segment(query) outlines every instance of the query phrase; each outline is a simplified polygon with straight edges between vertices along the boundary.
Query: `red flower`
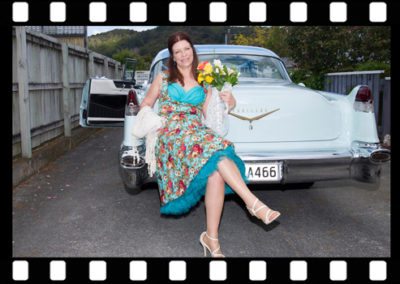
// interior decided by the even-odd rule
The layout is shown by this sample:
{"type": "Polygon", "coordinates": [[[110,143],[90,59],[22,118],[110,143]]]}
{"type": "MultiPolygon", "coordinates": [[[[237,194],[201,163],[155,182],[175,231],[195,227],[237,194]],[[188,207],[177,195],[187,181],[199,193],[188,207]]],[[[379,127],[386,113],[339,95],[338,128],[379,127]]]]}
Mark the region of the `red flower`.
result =
{"type": "Polygon", "coordinates": [[[180,128],[177,128],[175,131],[176,134],[179,134],[181,130],[180,128]]]}
{"type": "Polygon", "coordinates": [[[190,111],[190,115],[191,113],[192,115],[197,114],[197,110],[196,107],[192,107],[190,111]]]}
{"type": "Polygon", "coordinates": [[[211,134],[207,134],[206,133],[205,138],[207,141],[212,141],[214,138],[215,137],[211,134]]]}
{"type": "Polygon", "coordinates": [[[169,180],[167,184],[166,192],[169,194],[173,193],[172,192],[173,185],[171,180],[169,180]]]}
{"type": "Polygon", "coordinates": [[[182,143],[180,148],[183,152],[186,151],[186,146],[183,144],[182,143]]]}
{"type": "Polygon", "coordinates": [[[182,180],[180,180],[179,183],[179,188],[185,190],[186,188],[186,186],[182,180]]]}
{"type": "Polygon", "coordinates": [[[199,144],[195,144],[192,149],[192,157],[194,157],[194,158],[200,155],[201,153],[202,155],[203,150],[199,144]]]}
{"type": "Polygon", "coordinates": [[[161,143],[160,148],[160,153],[164,154],[165,152],[165,147],[164,143],[161,143]]]}
{"type": "Polygon", "coordinates": [[[195,144],[193,147],[193,151],[195,151],[201,153],[203,152],[203,150],[199,144],[195,144]]]}
{"type": "Polygon", "coordinates": [[[180,180],[179,183],[178,195],[182,195],[185,191],[186,190],[186,186],[182,180],[180,180]]]}
{"type": "Polygon", "coordinates": [[[168,159],[167,164],[167,168],[170,169],[175,167],[174,162],[174,160],[172,156],[169,156],[168,159]]]}
{"type": "Polygon", "coordinates": [[[185,118],[186,117],[184,113],[182,111],[179,115],[179,117],[181,120],[185,118]]]}
{"type": "Polygon", "coordinates": [[[209,62],[208,61],[204,61],[202,62],[198,65],[197,70],[204,70],[205,65],[209,62]]]}

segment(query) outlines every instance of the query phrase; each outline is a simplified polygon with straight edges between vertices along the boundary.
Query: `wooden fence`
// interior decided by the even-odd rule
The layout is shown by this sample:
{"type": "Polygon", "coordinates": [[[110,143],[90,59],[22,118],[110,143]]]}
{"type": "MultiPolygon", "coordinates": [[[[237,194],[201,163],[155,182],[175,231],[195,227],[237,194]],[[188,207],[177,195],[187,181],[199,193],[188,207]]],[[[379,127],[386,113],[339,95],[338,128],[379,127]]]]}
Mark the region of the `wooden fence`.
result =
{"type": "Polygon", "coordinates": [[[390,135],[391,128],[390,113],[390,107],[391,95],[390,84],[391,82],[390,77],[380,78],[384,72],[383,70],[374,70],[372,71],[340,72],[336,73],[329,73],[325,74],[324,90],[326,91],[343,94],[348,94],[356,85],[368,85],[372,92],[374,101],[374,111],[379,136],[382,141],[385,135],[390,135]]]}
{"type": "Polygon", "coordinates": [[[85,82],[89,77],[104,76],[111,78],[122,78],[122,67],[119,62],[79,46],[67,44],[45,34],[28,31],[22,26],[13,27],[12,42],[13,51],[12,56],[12,129],[13,157],[20,154],[26,158],[32,158],[32,149],[60,135],[71,136],[71,130],[79,125],[79,111],[82,90],[85,82]]]}

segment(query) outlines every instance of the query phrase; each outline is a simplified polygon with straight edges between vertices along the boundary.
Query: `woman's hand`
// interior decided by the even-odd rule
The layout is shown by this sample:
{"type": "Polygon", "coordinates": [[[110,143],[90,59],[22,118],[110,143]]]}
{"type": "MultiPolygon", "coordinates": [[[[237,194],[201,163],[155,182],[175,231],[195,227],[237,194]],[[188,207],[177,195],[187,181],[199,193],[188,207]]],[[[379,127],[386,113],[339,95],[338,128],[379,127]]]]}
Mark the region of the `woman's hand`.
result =
{"type": "Polygon", "coordinates": [[[236,101],[232,93],[228,91],[221,91],[219,94],[221,98],[224,102],[228,104],[229,108],[229,111],[233,109],[236,105],[236,101]]]}

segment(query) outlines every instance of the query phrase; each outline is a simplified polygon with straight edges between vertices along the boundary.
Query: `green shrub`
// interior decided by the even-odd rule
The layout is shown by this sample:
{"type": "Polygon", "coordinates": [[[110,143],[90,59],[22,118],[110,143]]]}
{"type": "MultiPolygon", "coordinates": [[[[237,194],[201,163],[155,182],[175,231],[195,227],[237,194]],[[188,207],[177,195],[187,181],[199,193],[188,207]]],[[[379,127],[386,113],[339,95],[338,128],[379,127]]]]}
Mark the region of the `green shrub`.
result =
{"type": "Polygon", "coordinates": [[[378,70],[384,70],[382,77],[389,77],[390,75],[390,64],[384,62],[370,61],[366,61],[368,62],[361,63],[355,66],[354,70],[359,71],[378,70]]]}
{"type": "Polygon", "coordinates": [[[319,90],[323,90],[324,88],[324,74],[314,74],[308,71],[298,69],[296,70],[291,70],[289,74],[293,82],[297,84],[299,83],[303,83],[307,87],[313,89],[319,90]]]}

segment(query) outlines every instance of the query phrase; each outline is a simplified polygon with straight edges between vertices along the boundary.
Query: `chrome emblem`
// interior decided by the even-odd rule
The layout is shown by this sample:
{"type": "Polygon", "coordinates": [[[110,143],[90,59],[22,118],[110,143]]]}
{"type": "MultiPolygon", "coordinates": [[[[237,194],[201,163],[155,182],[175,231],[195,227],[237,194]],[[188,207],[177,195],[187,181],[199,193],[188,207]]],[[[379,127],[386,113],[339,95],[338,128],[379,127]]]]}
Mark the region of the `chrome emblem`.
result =
{"type": "Polygon", "coordinates": [[[249,129],[251,130],[253,129],[252,122],[253,121],[258,120],[277,111],[281,109],[279,108],[274,110],[273,110],[257,116],[251,117],[247,117],[243,116],[230,112],[229,114],[233,116],[242,120],[246,120],[249,121],[249,129]]]}

